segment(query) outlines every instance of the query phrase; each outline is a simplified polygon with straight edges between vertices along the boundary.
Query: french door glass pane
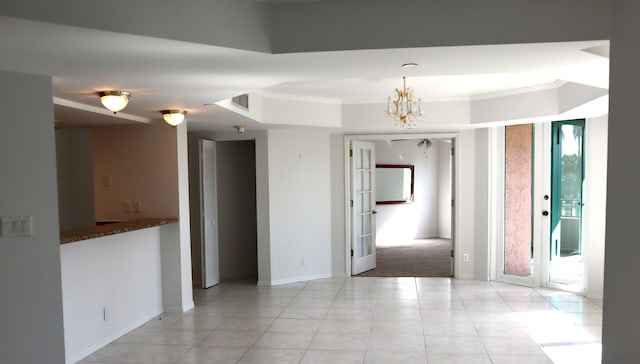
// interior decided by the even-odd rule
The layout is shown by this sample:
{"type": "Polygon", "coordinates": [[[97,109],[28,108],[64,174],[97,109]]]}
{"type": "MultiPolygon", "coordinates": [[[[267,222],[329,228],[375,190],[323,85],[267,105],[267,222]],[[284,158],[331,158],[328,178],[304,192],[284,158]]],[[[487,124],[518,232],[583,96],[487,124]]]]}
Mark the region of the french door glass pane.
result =
{"type": "Polygon", "coordinates": [[[367,149],[363,150],[362,168],[366,169],[370,169],[371,168],[370,164],[370,160],[371,150],[367,149]]]}
{"type": "Polygon", "coordinates": [[[371,235],[367,235],[363,237],[363,256],[367,256],[371,254],[371,235]]]}
{"type": "Polygon", "coordinates": [[[529,124],[505,126],[505,225],[504,248],[504,261],[503,274],[521,277],[528,277],[532,276],[533,258],[532,219],[532,188],[533,174],[532,170],[533,154],[533,125],[529,124]]]}

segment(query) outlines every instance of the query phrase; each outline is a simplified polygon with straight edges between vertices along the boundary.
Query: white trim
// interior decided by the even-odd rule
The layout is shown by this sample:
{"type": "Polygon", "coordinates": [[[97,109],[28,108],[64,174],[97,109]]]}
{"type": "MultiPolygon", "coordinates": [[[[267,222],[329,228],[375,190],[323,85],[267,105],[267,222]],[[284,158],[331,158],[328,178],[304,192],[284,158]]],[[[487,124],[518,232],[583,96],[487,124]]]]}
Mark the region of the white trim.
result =
{"type": "MultiPolygon", "coordinates": [[[[98,107],[84,104],[73,101],[68,100],[57,97],[53,97],[53,104],[59,105],[71,108],[99,114],[113,116],[112,112],[102,107],[98,107]]],[[[119,111],[115,117],[122,119],[130,120],[147,124],[151,122],[151,119],[147,118],[120,112],[119,111]]]]}
{"type": "Polygon", "coordinates": [[[352,139],[345,135],[344,138],[344,174],[345,198],[344,200],[345,216],[345,276],[350,277],[352,272],[351,267],[351,259],[350,252],[352,243],[351,240],[351,213],[350,209],[351,189],[351,175],[350,177],[351,169],[351,162],[350,158],[351,144],[352,139]]]}
{"type": "Polygon", "coordinates": [[[466,274],[460,274],[460,275],[456,277],[452,277],[454,278],[462,280],[474,280],[474,274],[468,273],[466,274]]]}
{"type": "Polygon", "coordinates": [[[273,93],[269,92],[259,91],[260,92],[250,93],[258,96],[264,99],[273,99],[289,101],[322,103],[325,104],[342,105],[343,103],[340,99],[323,97],[311,96],[295,95],[280,93],[273,93]]]}
{"type": "Polygon", "coordinates": [[[488,142],[489,146],[488,164],[489,170],[489,189],[488,193],[489,207],[489,217],[488,240],[489,244],[488,248],[489,280],[492,281],[496,280],[498,276],[498,257],[499,247],[503,246],[503,226],[501,222],[503,218],[503,212],[504,178],[504,167],[500,165],[500,161],[503,160],[504,148],[500,148],[501,144],[500,141],[504,139],[504,128],[496,127],[489,128],[489,138],[488,142]]]}
{"type": "Polygon", "coordinates": [[[433,139],[452,139],[457,137],[460,134],[456,132],[442,132],[430,133],[426,132],[418,133],[395,133],[373,134],[344,134],[345,140],[349,141],[356,140],[378,140],[399,139],[404,139],[408,140],[428,138],[433,139]]]}
{"type": "MultiPolygon", "coordinates": [[[[342,102],[343,105],[376,105],[374,104],[384,105],[383,111],[386,111],[387,105],[387,99],[361,98],[351,98],[349,99],[343,99],[342,102]]],[[[431,98],[420,98],[423,104],[435,103],[452,102],[466,102],[470,101],[469,96],[462,96],[458,97],[453,97],[431,98]]]]}
{"type": "Polygon", "coordinates": [[[104,339],[103,339],[70,358],[66,358],[65,363],[72,364],[78,362],[114,341],[147,322],[153,318],[158,316],[163,313],[162,307],[153,312],[155,313],[150,314],[139,320],[127,326],[121,330],[110,336],[104,339]]]}
{"type": "Polygon", "coordinates": [[[549,84],[545,84],[526,87],[494,92],[483,94],[474,95],[470,97],[470,101],[475,101],[517,95],[548,90],[553,89],[557,89],[568,82],[564,80],[557,80],[554,82],[549,84]]]}
{"type": "Polygon", "coordinates": [[[304,282],[320,279],[332,278],[334,274],[330,273],[324,273],[326,274],[321,274],[305,276],[296,277],[269,281],[270,282],[260,281],[258,282],[258,286],[274,286],[293,283],[304,282]]]}

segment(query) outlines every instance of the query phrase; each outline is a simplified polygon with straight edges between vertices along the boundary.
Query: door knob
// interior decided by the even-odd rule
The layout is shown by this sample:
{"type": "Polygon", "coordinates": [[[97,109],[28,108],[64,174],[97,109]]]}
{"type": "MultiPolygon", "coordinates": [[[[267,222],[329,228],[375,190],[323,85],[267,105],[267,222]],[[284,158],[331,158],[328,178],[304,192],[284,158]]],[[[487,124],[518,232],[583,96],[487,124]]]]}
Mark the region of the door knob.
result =
{"type": "Polygon", "coordinates": [[[546,210],[545,209],[542,213],[543,216],[548,216],[549,214],[550,213],[546,210]]]}
{"type": "Polygon", "coordinates": [[[378,213],[376,210],[372,210],[371,213],[374,215],[378,213]]]}

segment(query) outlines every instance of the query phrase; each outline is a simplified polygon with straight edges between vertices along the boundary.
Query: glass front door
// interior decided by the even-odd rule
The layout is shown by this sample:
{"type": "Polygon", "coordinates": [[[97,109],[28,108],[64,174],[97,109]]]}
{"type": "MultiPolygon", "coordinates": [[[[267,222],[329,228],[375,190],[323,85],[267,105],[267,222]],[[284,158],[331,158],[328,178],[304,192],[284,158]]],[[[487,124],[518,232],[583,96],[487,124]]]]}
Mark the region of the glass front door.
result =
{"type": "Polygon", "coordinates": [[[505,153],[504,176],[505,180],[504,203],[504,238],[502,275],[525,282],[534,279],[534,248],[532,211],[533,213],[533,170],[534,148],[534,128],[533,124],[505,126],[505,153]]]}
{"type": "Polygon", "coordinates": [[[551,219],[549,249],[549,282],[555,284],[566,285],[568,289],[581,289],[583,282],[583,275],[584,269],[582,251],[582,219],[584,171],[584,119],[574,121],[562,121],[552,123],[552,136],[551,191],[551,219]]]}

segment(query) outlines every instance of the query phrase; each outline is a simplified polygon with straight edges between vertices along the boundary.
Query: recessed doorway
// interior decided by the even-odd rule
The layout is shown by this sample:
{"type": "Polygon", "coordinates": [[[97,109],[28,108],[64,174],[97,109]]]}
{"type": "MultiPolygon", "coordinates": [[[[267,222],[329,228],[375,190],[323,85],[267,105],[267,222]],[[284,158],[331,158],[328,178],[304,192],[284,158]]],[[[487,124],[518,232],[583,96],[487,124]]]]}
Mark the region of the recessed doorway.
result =
{"type": "Polygon", "coordinates": [[[354,145],[353,156],[348,159],[349,180],[347,188],[354,204],[347,214],[350,226],[349,240],[353,246],[348,252],[348,257],[352,262],[350,271],[351,275],[383,277],[453,277],[453,264],[454,246],[452,230],[453,201],[453,139],[451,135],[415,135],[362,136],[347,142],[354,145]],[[375,265],[358,271],[352,261],[361,260],[365,252],[374,258],[375,265]],[[371,145],[371,153],[365,155],[357,147],[363,142],[371,145]],[[365,162],[376,167],[370,177],[366,167],[365,162]],[[365,199],[370,193],[374,196],[371,204],[365,199]],[[389,191],[391,180],[394,187],[389,191]]]}
{"type": "Polygon", "coordinates": [[[203,274],[207,270],[206,266],[217,266],[219,281],[246,281],[258,283],[256,185],[256,171],[255,140],[214,141],[215,153],[210,165],[211,173],[204,176],[203,172],[208,166],[203,166],[197,149],[201,139],[194,136],[190,141],[190,180],[192,236],[192,265],[194,286],[204,286],[206,278],[203,274]],[[215,234],[216,247],[215,254],[206,255],[201,253],[207,251],[205,246],[206,240],[204,235],[207,224],[214,224],[215,228],[209,229],[209,233],[215,234]],[[215,214],[209,217],[202,206],[206,205],[205,197],[207,191],[203,191],[203,186],[212,190],[208,191],[214,195],[215,214]]]}

